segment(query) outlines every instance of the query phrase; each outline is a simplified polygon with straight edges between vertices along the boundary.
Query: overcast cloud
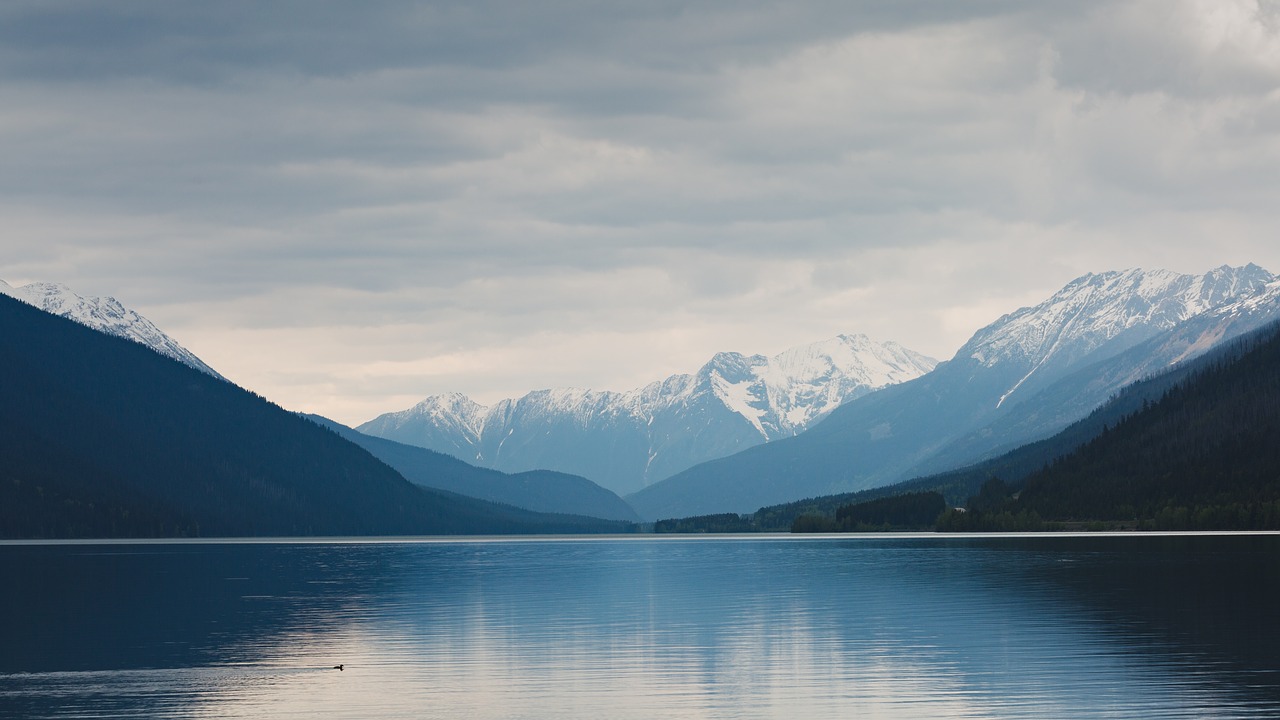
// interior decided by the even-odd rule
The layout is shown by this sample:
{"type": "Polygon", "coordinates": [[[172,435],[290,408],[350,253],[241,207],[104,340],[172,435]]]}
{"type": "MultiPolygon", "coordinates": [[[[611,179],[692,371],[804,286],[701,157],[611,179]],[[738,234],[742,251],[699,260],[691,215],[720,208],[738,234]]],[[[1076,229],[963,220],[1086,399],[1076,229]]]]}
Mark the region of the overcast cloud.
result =
{"type": "Polygon", "coordinates": [[[624,389],[697,367],[718,350],[770,353],[843,333],[862,332],[944,358],[998,315],[1041,299],[1082,273],[1137,266],[1199,273],[1223,263],[1280,267],[1280,4],[1271,0],[1092,2],[482,2],[18,2],[0,5],[0,279],[62,281],[83,294],[110,294],[142,312],[224,374],[292,409],[320,412],[351,424],[454,389],[486,402],[553,385],[624,389]]]}

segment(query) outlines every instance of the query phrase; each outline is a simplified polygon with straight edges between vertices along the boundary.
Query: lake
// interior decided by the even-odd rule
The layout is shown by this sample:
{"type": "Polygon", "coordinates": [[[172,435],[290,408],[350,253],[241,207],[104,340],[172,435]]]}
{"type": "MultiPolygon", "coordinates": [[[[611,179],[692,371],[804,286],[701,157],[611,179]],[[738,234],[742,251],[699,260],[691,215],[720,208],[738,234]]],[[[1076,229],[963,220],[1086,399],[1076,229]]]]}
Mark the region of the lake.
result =
{"type": "Polygon", "coordinates": [[[0,717],[327,718],[1252,718],[1280,718],[1280,535],[943,537],[930,536],[789,536],[363,540],[0,545],[0,717]]]}

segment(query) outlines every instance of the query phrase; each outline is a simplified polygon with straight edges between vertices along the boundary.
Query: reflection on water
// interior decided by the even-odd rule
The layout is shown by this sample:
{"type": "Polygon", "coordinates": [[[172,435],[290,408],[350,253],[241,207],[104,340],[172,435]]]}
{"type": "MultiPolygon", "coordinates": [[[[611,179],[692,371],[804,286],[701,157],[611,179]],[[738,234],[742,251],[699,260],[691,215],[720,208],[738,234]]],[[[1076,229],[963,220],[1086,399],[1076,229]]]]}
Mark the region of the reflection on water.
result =
{"type": "Polygon", "coordinates": [[[0,717],[365,717],[446,718],[883,717],[887,718],[1280,717],[1280,635],[1272,611],[1280,584],[1280,537],[1128,537],[1022,538],[648,538],[486,542],[0,546],[0,574],[6,590],[0,605],[0,717]]]}

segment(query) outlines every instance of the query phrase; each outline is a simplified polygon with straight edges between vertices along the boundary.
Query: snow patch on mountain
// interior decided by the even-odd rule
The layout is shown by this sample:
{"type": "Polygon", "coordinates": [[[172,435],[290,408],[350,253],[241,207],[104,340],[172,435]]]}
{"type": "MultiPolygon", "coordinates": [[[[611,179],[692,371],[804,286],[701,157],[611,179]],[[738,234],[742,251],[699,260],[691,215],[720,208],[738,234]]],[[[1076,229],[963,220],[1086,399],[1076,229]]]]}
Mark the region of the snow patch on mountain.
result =
{"type": "Polygon", "coordinates": [[[757,397],[753,389],[756,383],[746,380],[731,382],[715,373],[711,378],[711,385],[715,396],[723,402],[726,407],[744,418],[764,437],[768,438],[769,434],[762,421],[762,416],[766,415],[766,409],[757,406],[761,403],[761,398],[757,397]]]}
{"type": "Polygon", "coordinates": [[[113,297],[82,297],[63,284],[36,282],[17,287],[0,280],[0,292],[50,313],[67,318],[104,333],[138,342],[164,355],[219,379],[225,379],[191,352],[164,333],[148,319],[123,305],[113,297]]]}

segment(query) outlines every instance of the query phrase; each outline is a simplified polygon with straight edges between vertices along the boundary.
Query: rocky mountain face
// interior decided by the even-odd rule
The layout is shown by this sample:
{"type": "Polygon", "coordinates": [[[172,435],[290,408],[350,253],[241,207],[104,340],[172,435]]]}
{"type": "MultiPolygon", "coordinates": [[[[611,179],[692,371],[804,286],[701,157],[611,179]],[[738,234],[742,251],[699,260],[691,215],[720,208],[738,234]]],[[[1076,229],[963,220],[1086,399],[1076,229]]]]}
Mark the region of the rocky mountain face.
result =
{"type": "Polygon", "coordinates": [[[1198,276],[1162,271],[1133,270],[1084,275],[1038,305],[1007,314],[979,331],[953,357],[929,374],[846,403],[809,432],[690,468],[627,498],[644,518],[675,517],[726,511],[749,512],[768,504],[880,486],[982,457],[1011,442],[1045,437],[1086,414],[1134,377],[1166,367],[1271,318],[1275,275],[1250,264],[1240,268],[1222,267],[1198,276]]]}
{"type": "Polygon", "coordinates": [[[147,346],[165,356],[220,379],[224,378],[192,353],[163,332],[147,318],[124,306],[113,297],[82,297],[63,284],[40,282],[14,287],[0,280],[0,294],[4,294],[55,315],[65,317],[112,336],[129,339],[147,346]]]}
{"type": "Polygon", "coordinates": [[[803,432],[842,404],[878,388],[918,377],[937,365],[934,360],[893,343],[877,343],[859,334],[787,350],[774,357],[720,352],[694,374],[675,375],[631,392],[618,392],[571,389],[540,390],[487,408],[458,393],[434,396],[405,411],[386,414],[356,428],[364,433],[451,454],[467,461],[508,472],[548,469],[585,476],[618,493],[632,492],[703,461],[728,455],[743,449],[803,432]]]}

